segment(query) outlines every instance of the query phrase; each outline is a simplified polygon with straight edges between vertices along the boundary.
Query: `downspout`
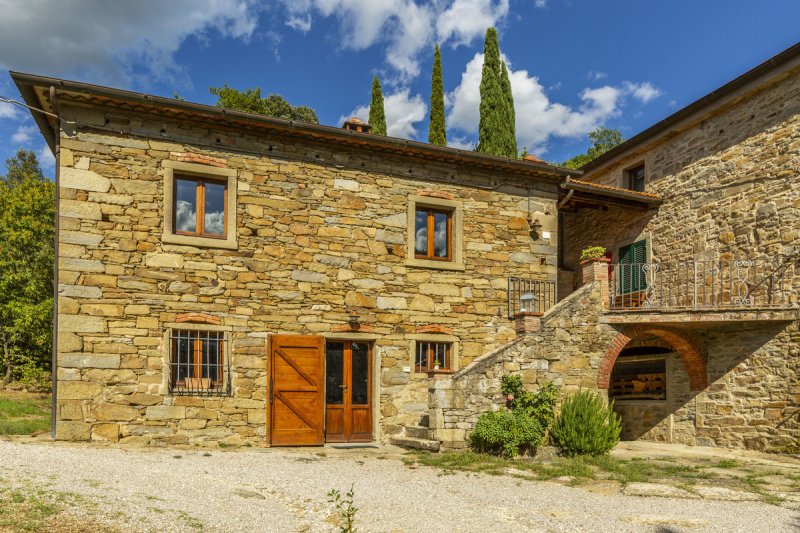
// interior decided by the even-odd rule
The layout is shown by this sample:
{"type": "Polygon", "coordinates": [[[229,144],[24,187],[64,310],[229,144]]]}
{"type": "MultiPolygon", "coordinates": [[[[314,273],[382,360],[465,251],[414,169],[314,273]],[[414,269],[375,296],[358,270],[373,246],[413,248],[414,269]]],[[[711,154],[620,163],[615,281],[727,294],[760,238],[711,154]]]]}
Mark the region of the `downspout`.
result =
{"type": "Polygon", "coordinates": [[[58,288],[59,276],[58,272],[59,258],[60,216],[60,145],[61,123],[55,86],[50,85],[49,94],[51,107],[56,115],[54,140],[55,172],[55,210],[54,233],[54,260],[53,283],[53,315],[52,338],[51,369],[52,392],[51,407],[51,438],[55,440],[56,436],[57,403],[58,337],[58,288]]]}

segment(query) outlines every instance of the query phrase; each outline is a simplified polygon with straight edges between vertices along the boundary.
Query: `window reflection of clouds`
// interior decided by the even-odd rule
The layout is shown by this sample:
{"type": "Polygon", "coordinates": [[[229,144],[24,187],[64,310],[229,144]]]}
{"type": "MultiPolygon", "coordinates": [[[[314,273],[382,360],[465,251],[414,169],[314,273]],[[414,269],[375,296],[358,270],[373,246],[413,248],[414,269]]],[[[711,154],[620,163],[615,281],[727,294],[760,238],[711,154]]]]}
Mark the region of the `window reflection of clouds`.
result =
{"type": "Polygon", "coordinates": [[[204,233],[216,234],[220,235],[224,233],[224,203],[225,189],[224,185],[213,183],[206,183],[205,188],[205,198],[204,233]]]}
{"type": "Polygon", "coordinates": [[[177,231],[196,232],[196,212],[192,203],[182,200],[177,200],[175,213],[176,227],[177,231]]]}
{"type": "Polygon", "coordinates": [[[447,239],[447,221],[448,217],[447,214],[441,213],[434,213],[434,255],[438,257],[446,257],[448,252],[447,239]]]}
{"type": "Polygon", "coordinates": [[[416,211],[415,220],[416,218],[415,248],[415,252],[419,254],[427,254],[427,242],[428,238],[427,225],[427,211],[416,211]]]}

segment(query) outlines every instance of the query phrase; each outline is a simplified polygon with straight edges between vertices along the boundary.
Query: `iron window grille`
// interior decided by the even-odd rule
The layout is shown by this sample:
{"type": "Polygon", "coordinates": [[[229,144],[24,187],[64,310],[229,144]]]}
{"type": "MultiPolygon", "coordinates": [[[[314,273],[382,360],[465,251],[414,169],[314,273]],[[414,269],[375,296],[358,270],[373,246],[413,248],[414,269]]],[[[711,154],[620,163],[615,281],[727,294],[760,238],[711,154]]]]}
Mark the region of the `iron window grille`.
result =
{"type": "Polygon", "coordinates": [[[438,361],[439,369],[446,370],[451,370],[451,360],[452,342],[440,342],[418,341],[416,348],[415,366],[417,372],[426,372],[434,370],[438,361]]]}
{"type": "Polygon", "coordinates": [[[172,330],[170,335],[169,384],[169,394],[191,395],[229,396],[231,391],[230,365],[224,331],[172,330]]]}

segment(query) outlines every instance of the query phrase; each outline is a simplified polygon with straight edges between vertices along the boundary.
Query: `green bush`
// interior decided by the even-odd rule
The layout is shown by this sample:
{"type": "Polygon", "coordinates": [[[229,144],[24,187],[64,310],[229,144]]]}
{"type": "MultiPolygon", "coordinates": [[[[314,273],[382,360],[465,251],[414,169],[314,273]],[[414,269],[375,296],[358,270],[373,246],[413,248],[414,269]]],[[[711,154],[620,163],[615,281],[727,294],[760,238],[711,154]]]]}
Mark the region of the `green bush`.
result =
{"type": "Polygon", "coordinates": [[[476,451],[501,455],[508,457],[513,457],[526,451],[532,454],[544,440],[544,431],[537,419],[528,413],[517,411],[500,410],[485,412],[479,417],[474,430],[470,435],[470,444],[476,451]]]}
{"type": "Polygon", "coordinates": [[[524,412],[536,418],[543,430],[547,430],[553,422],[560,387],[552,383],[546,383],[540,386],[536,393],[524,390],[521,376],[517,374],[501,377],[501,390],[504,395],[511,395],[510,406],[512,410],[524,412]]]}
{"type": "Polygon", "coordinates": [[[563,453],[569,456],[582,455],[598,456],[608,452],[619,442],[621,430],[621,419],[613,410],[613,402],[607,406],[602,398],[597,394],[591,391],[581,391],[565,399],[561,407],[561,411],[551,429],[551,434],[561,449],[563,453]]]}

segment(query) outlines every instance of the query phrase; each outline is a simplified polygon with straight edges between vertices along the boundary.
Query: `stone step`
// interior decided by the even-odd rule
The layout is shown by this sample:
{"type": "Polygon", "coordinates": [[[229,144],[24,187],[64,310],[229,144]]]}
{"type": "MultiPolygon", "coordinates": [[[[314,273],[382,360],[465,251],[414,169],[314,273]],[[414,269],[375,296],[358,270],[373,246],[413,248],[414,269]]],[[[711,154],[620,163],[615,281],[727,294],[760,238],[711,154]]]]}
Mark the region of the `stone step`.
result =
{"type": "Polygon", "coordinates": [[[430,429],[425,426],[405,426],[405,432],[406,436],[423,439],[430,439],[430,429]]]}
{"type": "Polygon", "coordinates": [[[440,442],[432,440],[412,437],[408,436],[394,436],[389,439],[390,443],[397,446],[434,452],[438,451],[440,447],[440,442]]]}

